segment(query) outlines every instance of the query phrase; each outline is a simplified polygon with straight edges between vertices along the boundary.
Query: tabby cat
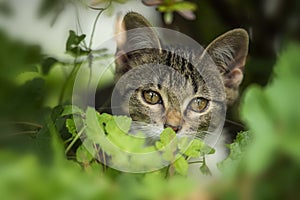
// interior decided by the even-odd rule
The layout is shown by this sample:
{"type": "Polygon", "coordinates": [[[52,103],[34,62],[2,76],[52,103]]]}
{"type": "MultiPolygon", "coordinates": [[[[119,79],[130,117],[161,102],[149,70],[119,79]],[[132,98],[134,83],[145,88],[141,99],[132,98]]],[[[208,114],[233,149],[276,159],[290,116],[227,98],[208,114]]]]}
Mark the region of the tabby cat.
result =
{"type": "Polygon", "coordinates": [[[169,46],[162,43],[159,37],[148,21],[138,13],[130,12],[123,19],[121,26],[123,31],[127,31],[125,37],[124,35],[117,40],[116,65],[116,86],[112,98],[112,105],[119,105],[113,111],[114,114],[123,114],[128,115],[133,119],[132,132],[136,132],[140,131],[146,134],[148,138],[157,139],[164,128],[169,127],[173,129],[178,136],[185,135],[195,136],[204,139],[211,137],[217,137],[214,133],[218,128],[223,126],[223,119],[227,106],[231,105],[238,97],[238,88],[243,78],[243,74],[245,62],[248,51],[248,35],[246,31],[242,29],[234,29],[222,35],[209,44],[206,49],[194,49],[183,45],[178,41],[179,44],[169,46]]]}

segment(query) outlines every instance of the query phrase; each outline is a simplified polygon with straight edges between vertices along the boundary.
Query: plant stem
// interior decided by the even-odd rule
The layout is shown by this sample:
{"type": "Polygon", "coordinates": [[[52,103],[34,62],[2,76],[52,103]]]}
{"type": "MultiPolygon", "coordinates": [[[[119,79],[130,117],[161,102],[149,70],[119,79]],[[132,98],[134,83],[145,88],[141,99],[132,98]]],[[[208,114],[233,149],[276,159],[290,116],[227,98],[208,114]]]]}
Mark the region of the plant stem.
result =
{"type": "Polygon", "coordinates": [[[90,7],[90,8],[95,10],[99,10],[99,13],[97,15],[93,25],[91,36],[89,45],[89,49],[91,49],[94,35],[97,24],[99,18],[103,12],[104,11],[110,7],[112,2],[111,0],[110,0],[107,6],[103,8],[96,8],[90,7]]]}
{"type": "Polygon", "coordinates": [[[59,104],[62,104],[63,98],[64,100],[64,95],[69,84],[72,79],[77,73],[81,65],[81,63],[77,63],[76,61],[76,57],[74,61],[74,66],[72,70],[67,78],[68,79],[64,82],[62,90],[60,94],[59,100],[59,104]]]}
{"type": "Polygon", "coordinates": [[[79,138],[82,134],[85,129],[85,127],[83,127],[78,133],[76,136],[68,146],[65,151],[66,154],[71,148],[74,144],[79,138]]]}
{"type": "Polygon", "coordinates": [[[197,161],[193,161],[187,163],[189,164],[194,164],[203,163],[203,161],[201,160],[197,161]]]}

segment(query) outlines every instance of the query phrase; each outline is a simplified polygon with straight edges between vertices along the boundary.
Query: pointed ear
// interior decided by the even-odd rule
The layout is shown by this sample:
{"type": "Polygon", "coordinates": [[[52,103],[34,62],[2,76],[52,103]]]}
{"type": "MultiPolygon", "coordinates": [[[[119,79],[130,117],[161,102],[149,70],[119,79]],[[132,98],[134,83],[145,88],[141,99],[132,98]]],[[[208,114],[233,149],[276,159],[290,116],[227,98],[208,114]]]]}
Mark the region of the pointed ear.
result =
{"type": "Polygon", "coordinates": [[[133,12],[128,12],[124,17],[121,23],[117,28],[118,32],[123,32],[122,37],[122,41],[117,41],[118,50],[122,50],[126,52],[139,49],[152,48],[161,48],[161,45],[158,37],[151,25],[143,16],[137,13],[133,12]]]}
{"type": "Polygon", "coordinates": [[[151,24],[141,15],[134,12],[130,12],[124,16],[123,20],[117,20],[117,24],[116,29],[118,34],[116,38],[117,45],[117,49],[115,57],[116,57],[115,61],[116,65],[116,73],[115,78],[116,80],[125,73],[132,68],[130,61],[128,57],[128,53],[135,50],[140,50],[150,48],[158,49],[161,50],[161,45],[158,36],[155,32],[153,28],[151,28],[151,24]]]}
{"type": "Polygon", "coordinates": [[[236,29],[229,31],[215,39],[214,41],[210,43],[206,50],[209,54],[219,69],[223,77],[225,87],[237,89],[242,81],[243,77],[243,73],[247,55],[248,53],[248,45],[249,41],[247,32],[243,29],[236,29]]]}
{"type": "Polygon", "coordinates": [[[206,50],[213,60],[217,66],[222,76],[225,88],[226,97],[227,105],[233,104],[238,97],[239,93],[239,86],[242,81],[243,77],[243,73],[247,55],[248,53],[248,46],[249,40],[247,32],[243,29],[234,29],[220,36],[212,42],[210,44],[206,49],[206,50]]]}

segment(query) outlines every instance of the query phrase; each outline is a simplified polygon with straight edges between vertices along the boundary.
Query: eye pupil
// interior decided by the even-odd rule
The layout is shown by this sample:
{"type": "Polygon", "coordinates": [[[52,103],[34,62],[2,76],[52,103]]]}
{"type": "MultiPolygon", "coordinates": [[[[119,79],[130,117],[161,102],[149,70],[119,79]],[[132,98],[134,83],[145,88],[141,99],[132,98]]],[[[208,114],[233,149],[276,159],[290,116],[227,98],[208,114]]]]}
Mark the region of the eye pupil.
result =
{"type": "Polygon", "coordinates": [[[151,90],[146,90],[148,91],[143,91],[143,97],[146,102],[150,104],[156,104],[161,103],[161,98],[159,94],[151,90]]]}

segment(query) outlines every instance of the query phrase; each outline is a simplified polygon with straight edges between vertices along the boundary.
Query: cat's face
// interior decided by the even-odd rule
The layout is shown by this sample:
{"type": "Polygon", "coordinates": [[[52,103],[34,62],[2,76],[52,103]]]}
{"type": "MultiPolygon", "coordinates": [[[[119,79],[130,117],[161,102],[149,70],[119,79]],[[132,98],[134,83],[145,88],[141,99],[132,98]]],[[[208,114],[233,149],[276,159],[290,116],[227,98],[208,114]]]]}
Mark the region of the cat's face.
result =
{"type": "MultiPolygon", "coordinates": [[[[247,46],[248,38],[246,32],[240,29],[228,33],[216,40],[204,51],[196,53],[186,47],[181,46],[160,48],[162,46],[154,33],[149,28],[149,32],[143,35],[136,34],[132,35],[127,35],[126,41],[123,41],[118,47],[116,63],[116,76],[118,81],[116,95],[117,101],[121,108],[119,114],[129,114],[133,121],[132,128],[134,132],[142,132],[150,136],[158,137],[164,128],[169,127],[173,129],[178,135],[196,135],[203,139],[209,128],[215,129],[221,122],[221,117],[217,115],[226,112],[226,106],[234,101],[238,94],[238,87],[243,77],[242,71],[247,53],[247,46]],[[133,47],[131,46],[139,47],[132,51],[125,53],[124,49],[133,47]],[[155,49],[151,44],[155,43],[155,49]],[[215,64],[219,66],[215,68],[215,64]]],[[[136,28],[149,27],[149,24],[143,17],[136,13],[129,13],[124,17],[123,24],[127,30],[136,28]]]]}

